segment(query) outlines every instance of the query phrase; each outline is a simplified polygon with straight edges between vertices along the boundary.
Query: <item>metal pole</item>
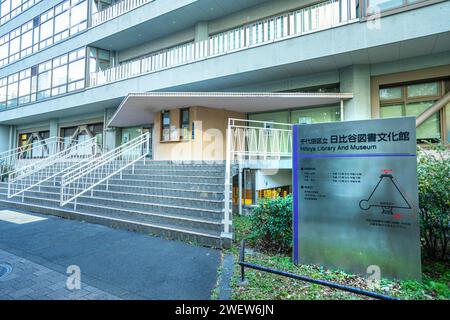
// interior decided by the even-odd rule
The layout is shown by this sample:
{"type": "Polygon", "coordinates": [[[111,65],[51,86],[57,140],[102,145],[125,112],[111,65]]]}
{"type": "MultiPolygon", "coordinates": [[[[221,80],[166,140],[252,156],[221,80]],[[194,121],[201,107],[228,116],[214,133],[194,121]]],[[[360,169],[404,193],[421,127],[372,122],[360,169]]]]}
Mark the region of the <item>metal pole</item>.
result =
{"type": "Polygon", "coordinates": [[[238,201],[239,201],[238,205],[239,211],[239,215],[243,216],[242,215],[242,209],[243,191],[243,184],[242,186],[243,178],[242,157],[242,156],[239,156],[239,161],[238,165],[239,169],[238,180],[238,201]]]}
{"type": "MultiPolygon", "coordinates": [[[[245,240],[243,240],[241,241],[240,258],[240,262],[245,262],[245,240]]],[[[243,265],[241,265],[241,282],[244,283],[245,279],[245,266],[243,265]]]]}
{"type": "Polygon", "coordinates": [[[228,234],[230,233],[231,216],[230,203],[230,191],[231,183],[230,185],[231,165],[231,119],[229,119],[227,134],[226,157],[225,180],[224,189],[224,197],[225,201],[224,208],[224,232],[228,234]]]}

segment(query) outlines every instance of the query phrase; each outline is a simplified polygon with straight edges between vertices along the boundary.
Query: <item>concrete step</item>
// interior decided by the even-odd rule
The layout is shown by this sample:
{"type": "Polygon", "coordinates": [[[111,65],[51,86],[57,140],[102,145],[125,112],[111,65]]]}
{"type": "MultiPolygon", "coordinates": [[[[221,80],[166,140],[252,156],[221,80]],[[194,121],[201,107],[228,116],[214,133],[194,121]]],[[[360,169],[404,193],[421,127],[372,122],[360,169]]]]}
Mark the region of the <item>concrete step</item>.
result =
{"type": "MultiPolygon", "coordinates": [[[[161,175],[159,174],[178,176],[176,175],[187,176],[203,176],[220,177],[224,177],[225,172],[221,170],[210,170],[192,169],[188,170],[184,168],[182,170],[178,169],[170,169],[148,168],[136,168],[135,166],[134,172],[135,175],[161,175]]],[[[124,168],[123,173],[129,174],[133,173],[132,167],[129,167],[125,169],[124,168]]]]}
{"type": "MultiPolygon", "coordinates": [[[[173,215],[196,219],[205,219],[213,221],[220,221],[223,217],[223,202],[221,202],[222,206],[220,209],[212,209],[206,208],[190,207],[172,204],[153,202],[146,202],[131,200],[115,199],[111,196],[107,197],[91,196],[89,192],[77,198],[77,208],[82,205],[94,207],[96,211],[107,213],[111,208],[115,208],[119,210],[126,210],[157,213],[164,215],[173,215]]],[[[24,198],[24,201],[38,205],[53,206],[60,206],[60,197],[59,193],[42,192],[34,191],[27,191],[22,194],[9,199],[20,201],[24,198]]],[[[7,191],[0,188],[0,198],[7,199],[7,191]]],[[[66,205],[68,207],[74,209],[73,202],[66,205]]]]}
{"type": "MultiPolygon", "coordinates": [[[[67,217],[88,219],[112,226],[121,225],[131,229],[146,230],[159,235],[173,237],[177,239],[193,241],[210,246],[221,246],[223,239],[221,238],[224,201],[224,176],[225,168],[224,164],[213,164],[195,163],[187,164],[164,161],[159,162],[149,161],[140,161],[134,164],[134,170],[130,167],[123,170],[122,174],[117,174],[105,182],[98,185],[92,190],[78,197],[75,203],[69,203],[63,207],[60,206],[60,194],[61,176],[57,176],[11,199],[7,198],[8,183],[0,183],[0,201],[18,208],[23,207],[35,212],[46,213],[52,212],[57,215],[67,217]]],[[[104,179],[103,175],[94,175],[94,179],[104,179]]],[[[49,174],[57,173],[50,169],[49,174]]]]}
{"type": "MultiPolygon", "coordinates": [[[[112,177],[108,182],[109,185],[118,185],[126,187],[147,188],[175,189],[178,190],[205,192],[205,190],[212,192],[223,192],[224,188],[224,183],[219,184],[215,183],[201,182],[196,183],[192,182],[166,181],[155,180],[153,181],[137,179],[121,179],[117,176],[118,177],[112,177]]],[[[54,180],[52,179],[40,184],[46,186],[54,186],[54,180]]],[[[57,177],[55,185],[60,187],[60,179],[57,177]]],[[[102,186],[106,186],[106,181],[99,185],[102,186]]],[[[6,189],[8,186],[8,184],[4,182],[6,189]]]]}
{"type": "MultiPolygon", "coordinates": [[[[135,208],[136,204],[161,205],[197,209],[202,209],[210,211],[221,211],[223,208],[223,201],[217,200],[200,199],[153,195],[137,194],[126,192],[121,192],[102,190],[93,190],[93,192],[89,191],[79,197],[79,202],[94,201],[101,199],[107,201],[115,206],[135,208]]],[[[47,190],[42,187],[40,189],[37,187],[30,190],[25,191],[26,196],[33,197],[46,197],[44,198],[59,200],[60,198],[60,193],[58,189],[53,187],[53,190],[47,190]]]]}
{"type": "Polygon", "coordinates": [[[31,204],[27,202],[22,202],[14,200],[7,200],[0,197],[0,203],[5,206],[22,210],[26,210],[43,214],[49,214],[69,219],[75,219],[98,224],[106,225],[111,227],[125,229],[163,237],[171,239],[193,242],[202,245],[219,248],[225,246],[221,237],[221,232],[191,229],[169,225],[148,223],[126,219],[122,219],[103,215],[82,212],[59,207],[31,204]]]}
{"type": "MultiPolygon", "coordinates": [[[[185,190],[181,189],[177,189],[154,187],[130,186],[124,185],[115,185],[110,182],[108,184],[108,192],[114,193],[114,197],[118,193],[127,194],[131,193],[132,194],[147,196],[160,196],[180,198],[184,198],[201,201],[208,200],[223,201],[224,198],[223,191],[185,190]]],[[[60,183],[58,182],[54,185],[50,180],[48,183],[44,183],[31,189],[30,191],[41,191],[55,193],[60,193],[60,183]]],[[[106,183],[102,183],[94,188],[95,191],[107,191],[106,187],[106,183]]],[[[7,188],[7,185],[5,186],[0,185],[0,188],[7,188]]]]}
{"type": "MultiPolygon", "coordinates": [[[[221,217],[220,215],[213,217],[206,215],[204,217],[187,215],[187,210],[180,210],[171,213],[156,211],[148,211],[132,209],[126,206],[119,207],[113,203],[109,205],[105,202],[99,203],[102,199],[94,198],[89,198],[81,196],[77,200],[76,208],[72,202],[62,207],[73,211],[82,212],[91,214],[95,214],[110,217],[145,223],[169,225],[186,228],[198,231],[212,231],[219,232],[222,230],[221,217]]],[[[59,208],[59,199],[56,199],[50,194],[41,193],[39,197],[34,194],[26,193],[23,199],[23,203],[31,204],[38,206],[52,207],[59,208]]],[[[6,200],[22,202],[22,197],[16,197],[6,200]]],[[[0,199],[5,199],[5,195],[0,195],[0,199]]]]}
{"type": "MultiPolygon", "coordinates": [[[[120,176],[124,179],[134,180],[157,181],[176,181],[190,183],[198,183],[202,182],[211,183],[217,184],[224,183],[224,176],[191,175],[187,174],[188,175],[174,174],[161,172],[152,174],[132,174],[131,171],[123,171],[121,176],[119,172],[112,178],[120,178],[120,176]]],[[[95,179],[100,179],[106,176],[95,173],[89,175],[95,179]]],[[[21,181],[27,181],[27,178],[21,181]]],[[[60,178],[60,176],[57,177],[60,178]]]]}

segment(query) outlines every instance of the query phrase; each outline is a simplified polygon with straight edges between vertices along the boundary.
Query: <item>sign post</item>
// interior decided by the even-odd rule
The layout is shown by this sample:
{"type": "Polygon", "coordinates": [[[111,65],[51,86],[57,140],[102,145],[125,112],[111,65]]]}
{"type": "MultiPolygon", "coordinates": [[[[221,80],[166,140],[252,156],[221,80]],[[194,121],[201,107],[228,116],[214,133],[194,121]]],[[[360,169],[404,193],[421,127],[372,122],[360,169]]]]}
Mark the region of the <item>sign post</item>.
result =
{"type": "Polygon", "coordinates": [[[358,274],[366,274],[372,270],[379,270],[382,277],[405,279],[421,279],[421,270],[418,195],[415,117],[410,117],[387,119],[354,121],[294,126],[293,139],[294,153],[293,158],[294,226],[294,263],[318,264],[331,268],[335,268],[358,274]]]}

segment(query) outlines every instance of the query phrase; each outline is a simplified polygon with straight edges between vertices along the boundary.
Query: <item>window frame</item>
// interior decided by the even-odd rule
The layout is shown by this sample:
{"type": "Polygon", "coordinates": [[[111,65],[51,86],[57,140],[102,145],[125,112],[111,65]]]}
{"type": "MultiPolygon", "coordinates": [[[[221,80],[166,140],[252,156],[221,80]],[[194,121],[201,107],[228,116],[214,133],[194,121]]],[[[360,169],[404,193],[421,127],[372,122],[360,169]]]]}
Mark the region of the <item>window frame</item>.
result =
{"type": "MultiPolygon", "coordinates": [[[[417,103],[431,101],[436,101],[443,97],[446,91],[445,88],[446,83],[450,79],[425,79],[425,80],[405,82],[386,85],[380,86],[378,90],[380,119],[381,117],[381,108],[386,107],[400,105],[402,106],[402,117],[406,116],[406,109],[408,104],[413,103],[417,103]],[[430,95],[415,97],[408,97],[408,86],[419,84],[433,83],[434,82],[438,84],[438,93],[435,95],[430,95]],[[395,88],[400,86],[402,89],[402,98],[398,99],[391,99],[381,100],[379,94],[382,89],[391,88],[395,88]]],[[[442,108],[439,112],[439,131],[441,141],[446,141],[446,130],[444,122],[445,120],[445,113],[442,108]]],[[[436,139],[431,138],[429,139],[417,139],[417,143],[422,143],[425,141],[432,141],[436,139]]]]}
{"type": "Polygon", "coordinates": [[[180,140],[183,141],[188,141],[190,136],[190,107],[180,108],[180,140]],[[187,112],[187,121],[183,121],[183,113],[186,112],[187,112]],[[187,128],[186,136],[183,135],[183,129],[186,128],[187,128]]]}
{"type": "Polygon", "coordinates": [[[165,110],[161,112],[161,136],[160,141],[164,142],[166,141],[170,141],[170,130],[171,120],[170,115],[171,117],[171,111],[169,110],[165,110]],[[164,136],[164,130],[168,129],[169,131],[168,139],[165,139],[164,136]],[[168,115],[168,119],[169,123],[166,125],[164,124],[165,116],[168,115]]]}
{"type": "Polygon", "coordinates": [[[4,89],[6,83],[6,100],[1,102],[0,111],[12,109],[36,102],[82,90],[86,88],[86,81],[87,77],[86,68],[86,47],[82,47],[25,69],[19,71],[4,77],[0,79],[1,88],[4,89]],[[69,72],[71,64],[80,63],[78,62],[83,61],[82,79],[70,79],[71,74],[69,72]],[[55,86],[54,79],[54,71],[59,68],[66,68],[65,80],[55,86]],[[16,78],[18,96],[13,99],[8,99],[9,95],[9,86],[12,78],[16,78]],[[28,80],[29,90],[27,94],[21,96],[20,82],[28,80]],[[47,72],[47,79],[45,80],[50,85],[47,87],[42,87],[42,80],[47,72]],[[69,60],[72,54],[73,59],[69,60]],[[5,105],[3,108],[3,102],[5,105]]]}
{"type": "Polygon", "coordinates": [[[6,66],[32,54],[36,53],[46,48],[87,29],[88,15],[88,0],[65,0],[58,3],[46,11],[38,15],[19,26],[15,29],[1,36],[0,45],[7,43],[7,55],[0,60],[0,67],[6,66]],[[71,25],[72,12],[76,6],[86,6],[85,19],[81,20],[75,25],[71,25]],[[67,26],[56,33],[56,24],[57,18],[68,13],[67,21],[69,21],[67,26]],[[11,53],[11,41],[18,41],[18,52],[11,53]],[[31,45],[21,46],[26,36],[31,39],[31,45]]]}

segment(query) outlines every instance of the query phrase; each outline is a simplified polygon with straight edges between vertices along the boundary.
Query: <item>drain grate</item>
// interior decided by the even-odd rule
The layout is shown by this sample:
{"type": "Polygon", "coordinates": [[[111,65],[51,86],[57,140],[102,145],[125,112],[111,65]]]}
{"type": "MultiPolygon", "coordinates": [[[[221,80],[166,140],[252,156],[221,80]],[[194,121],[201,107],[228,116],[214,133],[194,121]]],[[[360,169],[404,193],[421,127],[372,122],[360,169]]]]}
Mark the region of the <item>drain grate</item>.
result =
{"type": "Polygon", "coordinates": [[[12,269],[12,267],[10,265],[6,264],[0,264],[0,280],[7,277],[7,275],[11,273],[12,269]]]}

